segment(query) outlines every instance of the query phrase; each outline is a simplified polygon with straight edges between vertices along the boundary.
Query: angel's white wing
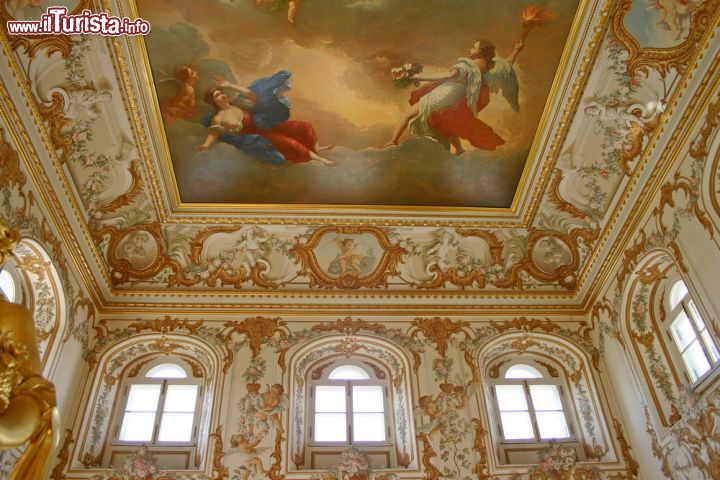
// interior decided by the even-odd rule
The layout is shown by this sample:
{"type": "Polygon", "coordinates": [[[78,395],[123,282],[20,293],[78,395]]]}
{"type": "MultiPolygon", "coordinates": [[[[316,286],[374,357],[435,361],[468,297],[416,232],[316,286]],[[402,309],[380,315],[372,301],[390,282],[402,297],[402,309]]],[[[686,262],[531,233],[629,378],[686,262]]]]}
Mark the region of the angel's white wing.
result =
{"type": "Polygon", "coordinates": [[[488,86],[490,92],[496,92],[501,91],[503,96],[508,102],[514,111],[519,111],[519,82],[515,71],[512,64],[503,59],[498,59],[495,66],[491,71],[484,74],[484,80],[488,86]]]}

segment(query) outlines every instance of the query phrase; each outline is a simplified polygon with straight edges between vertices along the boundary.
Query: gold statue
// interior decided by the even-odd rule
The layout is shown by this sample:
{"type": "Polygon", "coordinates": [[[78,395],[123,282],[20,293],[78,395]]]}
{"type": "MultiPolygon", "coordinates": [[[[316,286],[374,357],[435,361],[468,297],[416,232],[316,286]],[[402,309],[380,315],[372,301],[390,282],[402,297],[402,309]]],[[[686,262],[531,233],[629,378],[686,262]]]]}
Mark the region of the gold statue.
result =
{"type": "MultiPolygon", "coordinates": [[[[48,455],[58,440],[53,434],[57,434],[58,418],[54,385],[41,376],[41,367],[32,315],[21,305],[9,303],[0,296],[0,449],[17,447],[29,441],[30,442],[15,466],[9,480],[27,480],[40,478],[48,455]]],[[[4,263],[18,239],[17,233],[0,221],[0,268],[4,263]]]]}

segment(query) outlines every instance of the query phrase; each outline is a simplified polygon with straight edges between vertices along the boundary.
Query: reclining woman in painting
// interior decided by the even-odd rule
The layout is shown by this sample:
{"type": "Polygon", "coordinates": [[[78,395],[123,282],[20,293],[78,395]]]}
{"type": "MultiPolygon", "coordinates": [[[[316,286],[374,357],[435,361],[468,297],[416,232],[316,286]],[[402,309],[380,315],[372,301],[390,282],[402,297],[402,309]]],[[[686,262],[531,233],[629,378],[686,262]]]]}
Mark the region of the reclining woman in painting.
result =
{"type": "Polygon", "coordinates": [[[282,165],[288,163],[303,163],[315,160],[329,166],[334,166],[335,162],[319,155],[320,148],[315,130],[308,122],[288,120],[290,113],[289,101],[282,94],[289,89],[288,82],[291,74],[285,71],[281,71],[271,76],[259,79],[246,88],[229,82],[219,75],[215,75],[214,82],[217,88],[208,90],[203,100],[215,110],[203,120],[208,129],[207,136],[204,143],[195,148],[200,151],[205,151],[217,140],[230,144],[267,165],[282,165]],[[236,98],[230,101],[223,89],[233,90],[237,94],[236,98]]]}
{"type": "Polygon", "coordinates": [[[406,114],[396,129],[388,146],[396,145],[409,124],[413,135],[430,136],[445,144],[452,144],[457,156],[464,152],[459,138],[467,139],[475,148],[486,150],[494,150],[505,142],[490,126],[476,118],[478,113],[487,106],[490,100],[490,93],[500,91],[514,110],[519,112],[519,84],[513,65],[517,57],[524,47],[524,41],[517,42],[510,57],[506,60],[495,60],[495,45],[486,40],[480,40],[470,48],[469,57],[461,57],[448,71],[433,75],[416,74],[410,78],[416,81],[432,82],[412,92],[409,103],[413,106],[406,114]]]}

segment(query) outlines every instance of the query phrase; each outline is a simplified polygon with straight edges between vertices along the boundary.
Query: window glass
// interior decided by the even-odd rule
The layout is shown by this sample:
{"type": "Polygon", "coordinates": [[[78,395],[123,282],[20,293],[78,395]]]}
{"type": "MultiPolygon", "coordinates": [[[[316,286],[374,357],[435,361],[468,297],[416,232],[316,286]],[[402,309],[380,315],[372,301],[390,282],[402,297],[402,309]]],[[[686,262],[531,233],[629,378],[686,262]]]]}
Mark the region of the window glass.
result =
{"type": "Polygon", "coordinates": [[[353,365],[343,365],[336,368],[330,373],[328,378],[332,380],[347,380],[368,379],[370,378],[367,372],[361,368],[357,366],[353,365]]]}
{"type": "Polygon", "coordinates": [[[0,290],[9,303],[17,302],[15,297],[16,291],[15,282],[13,278],[10,273],[3,269],[0,273],[0,290]]]}
{"type": "Polygon", "coordinates": [[[495,387],[498,404],[500,411],[519,411],[528,409],[523,385],[496,385],[495,387]]]}
{"type": "Polygon", "coordinates": [[[672,331],[679,350],[682,352],[685,348],[697,338],[689,319],[683,310],[681,311],[671,325],[671,331],[672,331]]]}
{"type": "Polygon", "coordinates": [[[529,412],[500,412],[504,438],[510,440],[534,439],[534,434],[530,417],[529,412]]]}
{"type": "Polygon", "coordinates": [[[346,390],[344,385],[338,386],[325,386],[316,386],[315,405],[315,412],[346,412],[346,390]]]}
{"type": "Polygon", "coordinates": [[[691,378],[693,382],[710,370],[711,367],[703,351],[699,341],[695,340],[682,354],[683,360],[688,368],[691,378]]]}
{"type": "Polygon", "coordinates": [[[707,346],[713,363],[717,363],[720,358],[720,354],[717,349],[714,342],[711,337],[707,329],[702,331],[701,336],[702,336],[706,346],[707,346]]]}
{"type": "Polygon", "coordinates": [[[536,411],[536,415],[540,437],[542,440],[558,439],[562,439],[570,437],[570,434],[564,413],[561,411],[536,411]]]}
{"type": "Polygon", "coordinates": [[[156,411],[161,388],[161,385],[155,384],[147,385],[137,384],[135,385],[131,385],[127,402],[126,411],[141,411],[154,412],[156,411]]]}
{"type": "Polygon", "coordinates": [[[383,402],[383,387],[374,385],[370,386],[365,385],[359,386],[355,385],[352,387],[353,409],[354,412],[378,412],[382,413],[384,411],[383,402]]]}
{"type": "Polygon", "coordinates": [[[518,364],[513,366],[508,369],[505,375],[505,379],[521,379],[542,378],[543,376],[538,370],[530,366],[522,364],[518,364]]]}
{"type": "Polygon", "coordinates": [[[187,374],[183,368],[175,364],[164,364],[158,365],[149,370],[145,377],[154,378],[165,378],[180,379],[187,378],[187,374]]]}
{"type": "Polygon", "coordinates": [[[385,440],[385,418],[383,413],[354,413],[353,416],[353,441],[358,442],[376,442],[385,440]]]}
{"type": "Polygon", "coordinates": [[[347,442],[346,418],[345,413],[315,413],[315,423],[314,440],[322,442],[347,442]]]}
{"type": "Polygon", "coordinates": [[[669,302],[670,302],[670,308],[673,309],[677,307],[685,296],[688,294],[688,290],[684,282],[680,280],[674,284],[671,290],[669,302]]]}
{"type": "Polygon", "coordinates": [[[197,397],[198,387],[197,385],[169,385],[167,388],[164,409],[165,412],[194,412],[197,397]]]}
{"type": "Polygon", "coordinates": [[[132,385],[129,391],[125,414],[124,414],[119,436],[120,441],[151,441],[152,438],[161,385],[132,385]]]}
{"type": "Polygon", "coordinates": [[[120,441],[135,441],[148,442],[152,440],[152,436],[155,419],[155,411],[151,412],[126,412],[123,419],[119,437],[120,441]]]}
{"type": "Polygon", "coordinates": [[[534,407],[536,411],[541,410],[562,410],[562,405],[559,394],[558,389],[556,385],[530,385],[530,391],[534,407]]]}
{"type": "Polygon", "coordinates": [[[192,438],[192,431],[194,416],[194,412],[188,413],[169,413],[165,412],[162,418],[158,437],[158,441],[163,442],[189,442],[192,438]]]}

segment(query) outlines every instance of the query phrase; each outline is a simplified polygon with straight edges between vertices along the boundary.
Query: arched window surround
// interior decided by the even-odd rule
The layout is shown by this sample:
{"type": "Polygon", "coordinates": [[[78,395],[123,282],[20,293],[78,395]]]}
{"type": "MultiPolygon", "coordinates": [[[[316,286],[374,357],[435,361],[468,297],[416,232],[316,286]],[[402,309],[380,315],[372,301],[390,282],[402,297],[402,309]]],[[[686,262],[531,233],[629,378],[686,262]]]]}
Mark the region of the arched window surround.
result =
{"type": "Polygon", "coordinates": [[[546,364],[556,369],[567,391],[567,405],[566,418],[575,425],[573,439],[557,441],[575,447],[579,458],[607,462],[617,461],[617,455],[605,414],[609,409],[602,394],[602,380],[588,353],[567,339],[553,334],[537,332],[509,332],[492,339],[482,346],[477,354],[479,369],[486,375],[479,393],[479,407],[486,421],[492,444],[497,445],[496,456],[491,456],[490,464],[498,466],[536,463],[538,452],[550,442],[535,442],[524,444],[522,453],[518,448],[520,444],[503,440],[493,395],[491,377],[498,377],[511,365],[517,363],[528,363],[533,366],[546,364]]]}
{"type": "Polygon", "coordinates": [[[58,364],[61,340],[65,334],[67,309],[65,294],[57,271],[44,247],[34,239],[27,237],[23,237],[13,250],[11,261],[6,263],[6,268],[13,278],[19,291],[16,295],[16,302],[24,305],[32,314],[35,322],[41,360],[44,375],[50,378],[54,377],[58,364]]]}
{"type": "Polygon", "coordinates": [[[678,280],[682,280],[688,288],[689,293],[717,344],[716,328],[706,310],[702,295],[695,286],[690,275],[675,258],[676,252],[658,247],[646,253],[638,262],[623,288],[620,317],[622,338],[627,347],[628,363],[640,387],[641,392],[651,406],[650,412],[661,431],[670,428],[681,416],[682,407],[680,401],[682,388],[690,388],[700,394],[708,388],[720,374],[720,368],[713,368],[697,381],[692,382],[670,332],[670,325],[673,319],[669,301],[672,287],[678,280]]]}
{"type": "MultiPolygon", "coordinates": [[[[203,369],[203,382],[204,396],[194,458],[189,458],[190,469],[203,469],[209,460],[207,455],[209,446],[208,439],[211,423],[217,419],[223,378],[222,371],[222,354],[203,340],[195,336],[173,333],[163,335],[160,339],[156,333],[136,335],[113,344],[99,356],[98,363],[91,376],[93,380],[91,389],[81,403],[80,411],[84,413],[78,436],[77,447],[78,451],[75,455],[74,468],[94,468],[102,466],[108,462],[108,448],[112,448],[113,434],[110,423],[113,413],[122,406],[120,401],[119,390],[123,380],[127,375],[139,375],[146,365],[156,359],[161,363],[167,362],[169,356],[174,356],[184,362],[188,359],[194,360],[199,368],[203,369]]],[[[128,447],[126,452],[131,452],[134,447],[128,447]]],[[[151,451],[155,452],[156,447],[150,447],[151,451]]],[[[162,465],[161,458],[157,464],[162,465]]]]}
{"type": "Polygon", "coordinates": [[[306,408],[310,408],[306,377],[321,364],[343,359],[364,359],[378,365],[384,365],[390,384],[390,400],[393,408],[392,419],[394,430],[394,455],[398,465],[404,468],[417,468],[417,455],[414,428],[412,417],[413,394],[410,379],[410,361],[407,353],[396,345],[384,339],[368,335],[355,335],[351,336],[329,335],[310,341],[288,355],[290,378],[290,413],[289,418],[291,435],[288,435],[290,458],[292,462],[290,469],[296,471],[310,468],[310,464],[306,460],[309,454],[307,432],[307,413],[306,408]]]}

